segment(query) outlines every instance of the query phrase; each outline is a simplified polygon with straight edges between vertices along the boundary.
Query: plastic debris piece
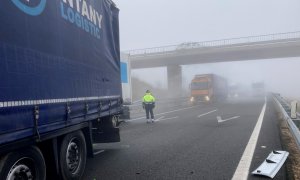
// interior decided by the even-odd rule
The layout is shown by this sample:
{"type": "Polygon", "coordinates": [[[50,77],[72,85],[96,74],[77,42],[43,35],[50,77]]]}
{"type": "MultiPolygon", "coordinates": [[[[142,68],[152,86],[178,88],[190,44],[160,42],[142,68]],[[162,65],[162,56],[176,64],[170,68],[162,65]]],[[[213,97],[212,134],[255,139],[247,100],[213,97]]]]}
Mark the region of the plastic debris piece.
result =
{"type": "Polygon", "coordinates": [[[275,176],[282,166],[287,158],[289,154],[287,151],[272,151],[266,159],[257,169],[252,172],[253,175],[259,175],[266,176],[272,178],[275,176]]]}

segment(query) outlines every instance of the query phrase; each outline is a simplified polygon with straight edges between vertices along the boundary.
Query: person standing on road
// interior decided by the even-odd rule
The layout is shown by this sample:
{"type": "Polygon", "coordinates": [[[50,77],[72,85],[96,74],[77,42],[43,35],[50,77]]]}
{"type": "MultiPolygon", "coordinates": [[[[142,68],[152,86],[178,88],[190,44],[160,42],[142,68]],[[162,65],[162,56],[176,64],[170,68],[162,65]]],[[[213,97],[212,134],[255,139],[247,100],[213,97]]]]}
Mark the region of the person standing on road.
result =
{"type": "Polygon", "coordinates": [[[154,117],[153,110],[155,107],[155,98],[148,89],[142,100],[143,104],[143,109],[145,109],[146,113],[147,124],[148,123],[150,123],[149,116],[149,114],[150,112],[152,124],[154,121],[154,117]]]}

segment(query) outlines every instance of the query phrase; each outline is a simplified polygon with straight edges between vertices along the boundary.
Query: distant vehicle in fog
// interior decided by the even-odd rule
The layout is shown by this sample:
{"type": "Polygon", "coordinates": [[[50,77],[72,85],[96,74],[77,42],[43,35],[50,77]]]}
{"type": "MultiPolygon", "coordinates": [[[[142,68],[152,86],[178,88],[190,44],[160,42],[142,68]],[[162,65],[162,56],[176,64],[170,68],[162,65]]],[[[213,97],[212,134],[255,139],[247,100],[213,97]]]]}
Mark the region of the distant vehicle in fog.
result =
{"type": "Polygon", "coordinates": [[[214,74],[198,74],[200,75],[195,75],[195,76],[192,80],[190,85],[191,93],[190,101],[194,104],[199,101],[204,102],[210,102],[214,101],[223,100],[227,98],[228,92],[228,88],[227,81],[225,78],[218,76],[214,74]]]}
{"type": "Polygon", "coordinates": [[[253,96],[264,96],[265,94],[265,87],[264,82],[254,82],[256,83],[252,83],[252,92],[253,96]]]}
{"type": "Polygon", "coordinates": [[[206,47],[201,44],[197,42],[185,42],[187,43],[182,43],[177,46],[176,49],[177,50],[186,50],[196,48],[202,48],[206,47]]]}
{"type": "Polygon", "coordinates": [[[240,93],[239,92],[240,88],[237,84],[233,84],[233,85],[228,86],[228,97],[231,98],[235,98],[239,97],[240,93]]]}

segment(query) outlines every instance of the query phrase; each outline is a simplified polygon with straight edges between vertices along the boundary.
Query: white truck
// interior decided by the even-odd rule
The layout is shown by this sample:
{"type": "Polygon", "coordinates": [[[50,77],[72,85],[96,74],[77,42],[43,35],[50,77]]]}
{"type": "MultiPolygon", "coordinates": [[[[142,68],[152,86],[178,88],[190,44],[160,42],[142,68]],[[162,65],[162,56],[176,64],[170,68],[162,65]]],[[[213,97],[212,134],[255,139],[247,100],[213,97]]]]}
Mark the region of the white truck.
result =
{"type": "Polygon", "coordinates": [[[122,90],[122,97],[125,104],[131,104],[132,100],[131,79],[130,64],[129,59],[129,55],[124,53],[121,53],[121,72],[122,90]]]}
{"type": "Polygon", "coordinates": [[[122,89],[123,107],[123,114],[121,115],[121,119],[130,119],[130,110],[128,104],[129,106],[132,102],[132,95],[131,78],[130,63],[129,59],[129,55],[124,53],[121,53],[121,64],[120,62],[121,69],[121,73],[122,89]]]}

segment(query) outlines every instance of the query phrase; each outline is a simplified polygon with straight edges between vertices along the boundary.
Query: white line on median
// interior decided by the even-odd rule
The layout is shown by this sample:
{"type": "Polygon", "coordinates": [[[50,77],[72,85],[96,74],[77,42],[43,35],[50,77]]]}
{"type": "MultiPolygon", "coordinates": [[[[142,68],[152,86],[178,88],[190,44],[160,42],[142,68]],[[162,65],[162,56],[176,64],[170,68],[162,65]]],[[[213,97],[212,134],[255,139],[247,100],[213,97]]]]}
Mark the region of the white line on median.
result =
{"type": "Polygon", "coordinates": [[[232,180],[247,180],[251,163],[255,149],[262,124],[266,108],[266,97],[265,99],[265,103],[263,107],[257,122],[244,152],[236,170],[233,176],[232,180]]]}
{"type": "Polygon", "coordinates": [[[217,111],[217,109],[210,111],[206,113],[198,115],[198,119],[199,118],[201,117],[209,114],[217,111]]]}
{"type": "MultiPolygon", "coordinates": [[[[156,115],[156,116],[161,115],[167,114],[170,113],[179,111],[193,108],[200,106],[200,105],[196,106],[195,106],[184,108],[171,111],[161,113],[157,114],[156,115]]],[[[136,121],[141,119],[145,119],[145,117],[138,117],[140,118],[136,118],[131,120],[128,120],[125,122],[129,122],[136,121]]]]}

